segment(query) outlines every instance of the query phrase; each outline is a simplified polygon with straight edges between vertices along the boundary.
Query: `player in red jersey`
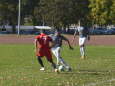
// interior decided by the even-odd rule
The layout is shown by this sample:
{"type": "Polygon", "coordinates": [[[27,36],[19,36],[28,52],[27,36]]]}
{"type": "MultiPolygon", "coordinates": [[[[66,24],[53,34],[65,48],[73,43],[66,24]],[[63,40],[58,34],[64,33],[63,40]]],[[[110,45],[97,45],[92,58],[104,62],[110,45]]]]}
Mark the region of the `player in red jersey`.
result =
{"type": "Polygon", "coordinates": [[[59,71],[56,69],[56,65],[53,61],[51,52],[50,47],[50,43],[52,43],[52,41],[51,37],[50,37],[44,33],[43,34],[43,30],[40,34],[41,35],[36,36],[35,39],[35,48],[36,54],[38,61],[41,66],[41,69],[39,70],[45,70],[44,65],[41,58],[45,56],[47,59],[52,65],[52,66],[55,70],[55,72],[59,71]]]}

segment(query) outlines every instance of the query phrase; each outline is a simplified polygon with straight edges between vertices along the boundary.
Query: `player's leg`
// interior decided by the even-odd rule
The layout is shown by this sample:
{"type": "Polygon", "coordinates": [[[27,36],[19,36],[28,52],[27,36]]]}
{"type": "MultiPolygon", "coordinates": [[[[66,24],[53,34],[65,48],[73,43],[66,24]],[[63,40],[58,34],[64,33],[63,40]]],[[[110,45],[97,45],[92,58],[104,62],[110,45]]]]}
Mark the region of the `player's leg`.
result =
{"type": "Polygon", "coordinates": [[[55,63],[54,63],[52,58],[47,57],[47,59],[51,64],[55,72],[59,72],[55,63]]]}
{"type": "Polygon", "coordinates": [[[53,61],[52,58],[47,57],[47,59],[51,64],[54,69],[56,69],[56,65],[53,61]]]}
{"type": "Polygon", "coordinates": [[[41,56],[38,56],[37,61],[38,59],[38,62],[41,66],[40,70],[45,70],[44,67],[43,60],[42,62],[41,56]]]}
{"type": "Polygon", "coordinates": [[[80,51],[81,57],[83,55],[82,46],[82,38],[79,38],[79,41],[80,51]]]}
{"type": "Polygon", "coordinates": [[[85,46],[84,48],[86,39],[84,36],[83,38],[79,38],[79,44],[80,48],[81,58],[84,59],[85,57],[85,46]]]}
{"type": "Polygon", "coordinates": [[[82,54],[81,53],[81,58],[84,59],[85,57],[85,50],[84,45],[81,45],[80,47],[82,54]]]}
{"type": "Polygon", "coordinates": [[[59,57],[59,62],[69,71],[71,68],[70,67],[61,56],[61,47],[58,47],[56,51],[57,55],[58,59],[59,57]]]}
{"type": "Polygon", "coordinates": [[[52,57],[51,52],[50,50],[46,50],[45,55],[48,61],[49,62],[50,62],[55,72],[58,72],[56,65],[53,61],[52,57]]]}
{"type": "Polygon", "coordinates": [[[57,65],[61,65],[59,64],[64,62],[64,61],[60,56],[60,47],[54,47],[56,48],[52,48],[52,52],[55,56],[57,60],[57,65]]]}
{"type": "Polygon", "coordinates": [[[71,67],[66,63],[64,59],[60,57],[60,61],[62,65],[66,68],[67,71],[71,71],[71,67]]]}
{"type": "Polygon", "coordinates": [[[85,47],[86,37],[83,38],[83,42],[82,44],[83,46],[82,45],[83,56],[85,59],[85,47]]]}
{"type": "Polygon", "coordinates": [[[55,56],[57,61],[57,65],[59,65],[59,60],[57,52],[56,54],[57,48],[57,47],[53,48],[52,47],[52,52],[54,56],[55,56]]]}
{"type": "Polygon", "coordinates": [[[42,59],[42,58],[44,55],[44,50],[43,49],[39,49],[39,51],[37,53],[37,57],[38,63],[39,63],[41,67],[40,70],[45,70],[44,65],[42,59]]]}
{"type": "Polygon", "coordinates": [[[58,47],[55,49],[56,57],[58,59],[57,63],[58,61],[58,66],[61,62],[61,64],[64,64],[64,61],[62,57],[61,58],[60,49],[62,48],[58,47]]]}

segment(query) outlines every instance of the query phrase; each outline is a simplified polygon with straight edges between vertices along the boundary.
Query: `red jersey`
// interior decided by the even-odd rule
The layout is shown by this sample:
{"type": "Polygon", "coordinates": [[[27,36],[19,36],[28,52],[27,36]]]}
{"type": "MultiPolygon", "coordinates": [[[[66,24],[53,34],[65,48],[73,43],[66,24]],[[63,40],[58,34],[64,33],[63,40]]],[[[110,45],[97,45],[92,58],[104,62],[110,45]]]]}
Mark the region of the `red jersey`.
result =
{"type": "Polygon", "coordinates": [[[52,38],[47,35],[43,33],[42,33],[34,38],[38,39],[37,40],[39,44],[39,48],[49,48],[49,42],[52,41],[52,38]]]}

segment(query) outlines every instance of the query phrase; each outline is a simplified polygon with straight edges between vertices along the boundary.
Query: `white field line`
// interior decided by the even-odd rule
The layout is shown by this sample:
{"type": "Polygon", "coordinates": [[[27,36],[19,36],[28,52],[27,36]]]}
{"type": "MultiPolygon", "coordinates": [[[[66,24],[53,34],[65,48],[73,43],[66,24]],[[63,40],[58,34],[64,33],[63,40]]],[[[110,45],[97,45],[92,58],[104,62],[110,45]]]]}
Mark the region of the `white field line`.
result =
{"type": "Polygon", "coordinates": [[[105,83],[115,81],[115,78],[112,79],[103,81],[94,83],[90,83],[86,85],[82,85],[85,86],[94,86],[105,83]]]}

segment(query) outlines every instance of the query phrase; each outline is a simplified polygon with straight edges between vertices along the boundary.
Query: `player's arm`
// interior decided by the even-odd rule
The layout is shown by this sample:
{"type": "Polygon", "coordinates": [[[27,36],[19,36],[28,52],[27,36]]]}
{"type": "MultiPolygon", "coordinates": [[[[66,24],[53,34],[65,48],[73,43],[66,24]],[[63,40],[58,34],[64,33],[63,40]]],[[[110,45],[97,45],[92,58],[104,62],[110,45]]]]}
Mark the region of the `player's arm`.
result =
{"type": "Polygon", "coordinates": [[[38,47],[37,43],[37,39],[34,40],[34,45],[35,53],[37,50],[37,45],[38,47]]]}
{"type": "Polygon", "coordinates": [[[52,41],[50,41],[49,46],[49,48],[52,48],[54,46],[54,42],[52,41]]]}
{"type": "Polygon", "coordinates": [[[70,42],[66,37],[62,36],[63,37],[63,41],[64,39],[68,44],[70,49],[73,49],[70,43],[70,42]]]}
{"type": "Polygon", "coordinates": [[[70,49],[74,49],[73,48],[70,43],[68,39],[67,40],[68,44],[70,49]]]}
{"type": "Polygon", "coordinates": [[[34,42],[35,52],[38,52],[39,50],[39,48],[38,39],[35,39],[34,42]]]}
{"type": "Polygon", "coordinates": [[[51,49],[54,45],[53,39],[50,37],[49,38],[50,42],[49,41],[49,46],[51,49]]]}
{"type": "Polygon", "coordinates": [[[74,35],[72,40],[72,44],[73,43],[77,34],[77,30],[75,30],[74,35]]]}
{"type": "Polygon", "coordinates": [[[90,32],[88,28],[87,29],[87,39],[90,40],[90,32]]]}
{"type": "Polygon", "coordinates": [[[88,34],[87,39],[90,40],[90,36],[88,34]]]}

